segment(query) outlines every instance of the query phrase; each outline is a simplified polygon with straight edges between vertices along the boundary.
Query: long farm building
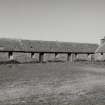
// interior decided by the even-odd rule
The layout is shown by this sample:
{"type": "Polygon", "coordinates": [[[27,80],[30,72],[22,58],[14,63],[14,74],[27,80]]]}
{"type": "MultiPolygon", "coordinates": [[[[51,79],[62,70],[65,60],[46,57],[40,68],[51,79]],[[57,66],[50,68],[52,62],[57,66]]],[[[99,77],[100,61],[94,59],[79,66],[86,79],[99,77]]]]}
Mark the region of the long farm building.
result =
{"type": "Polygon", "coordinates": [[[73,61],[77,59],[91,60],[92,58],[92,56],[98,47],[98,44],[82,43],[65,42],[53,41],[44,41],[30,40],[26,40],[10,39],[0,39],[0,61],[15,60],[16,60],[20,62],[24,62],[37,61],[41,62],[51,60],[62,60],[62,59],[66,61],[73,61]]]}

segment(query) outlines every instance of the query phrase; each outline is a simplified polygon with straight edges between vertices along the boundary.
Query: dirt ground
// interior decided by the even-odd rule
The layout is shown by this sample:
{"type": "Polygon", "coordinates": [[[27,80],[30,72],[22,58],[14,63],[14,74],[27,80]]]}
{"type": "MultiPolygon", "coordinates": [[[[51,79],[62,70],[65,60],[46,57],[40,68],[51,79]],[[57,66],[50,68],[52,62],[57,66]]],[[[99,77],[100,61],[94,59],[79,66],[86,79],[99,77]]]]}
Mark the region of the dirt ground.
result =
{"type": "Polygon", "coordinates": [[[54,63],[34,64],[16,64],[0,65],[0,105],[105,105],[105,66],[103,65],[88,64],[78,63],[74,64],[68,63],[56,63],[52,62],[54,63]]]}

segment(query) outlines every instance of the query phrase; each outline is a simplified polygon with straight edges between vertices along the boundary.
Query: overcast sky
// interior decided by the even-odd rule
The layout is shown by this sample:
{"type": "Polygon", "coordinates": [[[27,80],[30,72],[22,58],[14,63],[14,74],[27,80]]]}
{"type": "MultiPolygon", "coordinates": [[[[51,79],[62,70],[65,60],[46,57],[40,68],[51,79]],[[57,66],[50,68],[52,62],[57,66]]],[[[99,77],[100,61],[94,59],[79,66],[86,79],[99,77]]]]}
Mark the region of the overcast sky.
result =
{"type": "Polygon", "coordinates": [[[15,38],[24,39],[43,40],[53,40],[75,42],[80,42],[99,43],[99,39],[105,36],[105,0],[0,0],[0,37],[15,38]]]}

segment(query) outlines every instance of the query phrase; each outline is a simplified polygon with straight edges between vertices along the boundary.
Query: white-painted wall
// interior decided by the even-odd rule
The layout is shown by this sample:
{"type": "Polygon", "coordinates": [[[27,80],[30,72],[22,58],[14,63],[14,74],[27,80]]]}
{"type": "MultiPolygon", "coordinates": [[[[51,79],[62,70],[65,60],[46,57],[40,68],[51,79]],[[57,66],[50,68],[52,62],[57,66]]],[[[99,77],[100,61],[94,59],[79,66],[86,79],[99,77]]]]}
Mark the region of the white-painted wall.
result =
{"type": "Polygon", "coordinates": [[[95,56],[95,60],[98,61],[104,61],[105,59],[105,54],[104,52],[102,56],[101,53],[96,53],[95,56]]]}

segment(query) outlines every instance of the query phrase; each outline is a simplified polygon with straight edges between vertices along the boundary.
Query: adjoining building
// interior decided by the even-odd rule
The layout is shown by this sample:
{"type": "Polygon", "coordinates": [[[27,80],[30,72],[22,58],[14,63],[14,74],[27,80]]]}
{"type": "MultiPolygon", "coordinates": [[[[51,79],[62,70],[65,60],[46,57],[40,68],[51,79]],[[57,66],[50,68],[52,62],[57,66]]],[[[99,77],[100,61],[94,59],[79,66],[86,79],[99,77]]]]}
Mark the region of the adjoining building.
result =
{"type": "Polygon", "coordinates": [[[100,40],[100,44],[98,48],[96,49],[95,54],[95,59],[99,61],[105,61],[105,37],[100,40]]]}

